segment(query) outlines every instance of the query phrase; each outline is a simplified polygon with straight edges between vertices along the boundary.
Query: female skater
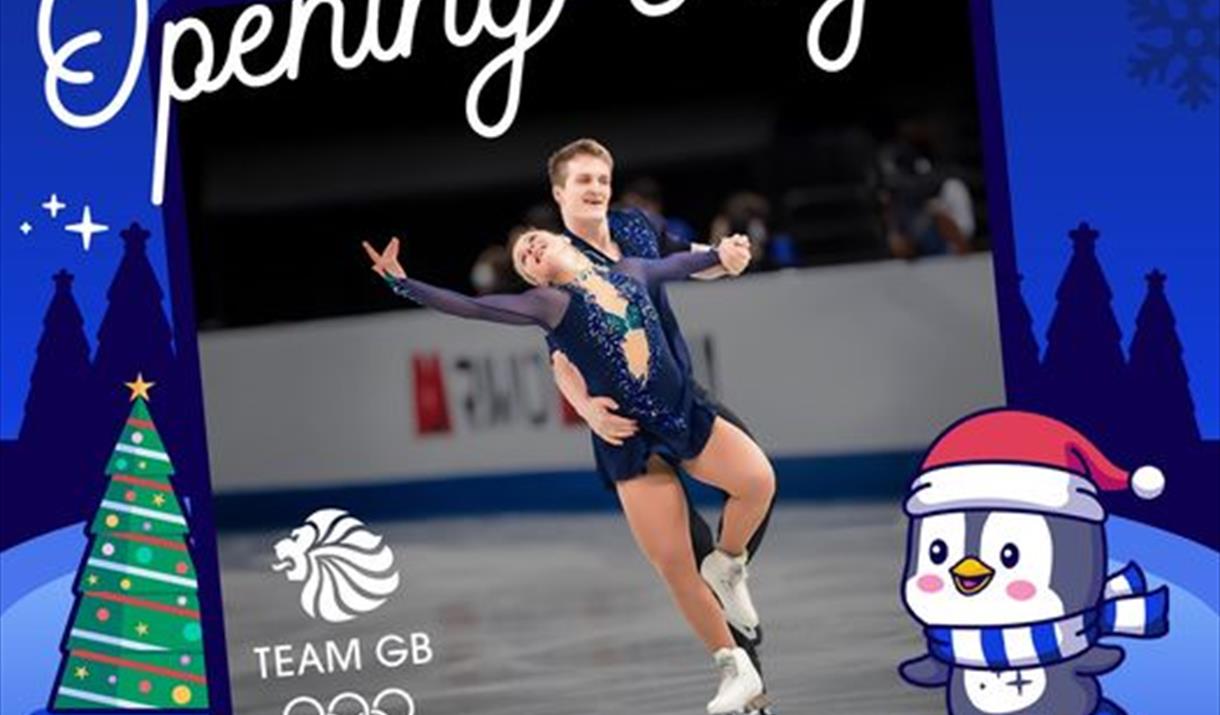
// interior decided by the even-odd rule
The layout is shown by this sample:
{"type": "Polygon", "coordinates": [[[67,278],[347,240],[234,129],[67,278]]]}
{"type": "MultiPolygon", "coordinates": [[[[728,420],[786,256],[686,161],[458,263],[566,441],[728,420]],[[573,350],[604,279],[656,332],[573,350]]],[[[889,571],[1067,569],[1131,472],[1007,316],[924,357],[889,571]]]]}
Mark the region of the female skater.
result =
{"type": "Polygon", "coordinates": [[[761,680],[745,651],[735,646],[725,615],[751,627],[759,622],[743,579],[746,545],[766,514],[774,491],[774,474],[762,450],[742,431],[719,416],[695,393],[690,373],[679,368],[668,347],[650,293],[659,283],[684,278],[723,262],[719,251],[675,254],[660,260],[624,258],[610,268],[594,264],[565,237],[534,229],[517,241],[512,254],[517,271],[535,287],[519,295],[466,296],[408,278],[397,258],[399,242],[393,238],[382,254],[364,243],[374,269],[398,294],[438,310],[462,317],[543,328],[586,378],[591,393],[611,396],[640,429],[617,446],[593,436],[598,473],[616,490],[637,543],[663,577],[684,617],[712,654],[720,674],[720,688],[706,708],[711,715],[752,711],[765,706],[761,680]],[[659,460],[682,466],[692,476],[728,492],[718,552],[706,561],[702,578],[694,566],[684,501],[666,486],[672,475],[659,460]]]}

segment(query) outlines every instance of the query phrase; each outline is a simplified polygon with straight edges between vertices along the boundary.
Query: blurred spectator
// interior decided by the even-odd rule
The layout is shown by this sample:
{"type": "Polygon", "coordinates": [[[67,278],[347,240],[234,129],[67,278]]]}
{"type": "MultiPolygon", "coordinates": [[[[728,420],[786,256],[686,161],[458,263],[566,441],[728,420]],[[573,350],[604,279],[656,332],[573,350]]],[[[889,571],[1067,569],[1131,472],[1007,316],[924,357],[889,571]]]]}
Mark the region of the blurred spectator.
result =
{"type": "Polygon", "coordinates": [[[878,159],[880,190],[879,194],[888,245],[893,256],[904,258],[950,253],[960,254],[970,252],[976,228],[973,201],[965,181],[935,162],[931,130],[921,123],[909,122],[904,124],[897,141],[881,149],[878,159]]]}
{"type": "Polygon", "coordinates": [[[487,247],[480,253],[472,267],[470,274],[470,281],[477,296],[495,293],[515,291],[514,274],[509,250],[503,244],[494,244],[487,247]]]}
{"type": "Polygon", "coordinates": [[[751,270],[769,270],[792,266],[797,263],[793,241],[787,234],[774,234],[770,227],[771,206],[768,200],[762,195],[751,192],[738,192],[727,199],[720,212],[712,221],[710,232],[713,245],[724,237],[735,234],[744,234],[750,238],[752,255],[751,270]]]}
{"type": "Polygon", "coordinates": [[[652,177],[640,177],[631,181],[624,187],[619,206],[623,208],[637,208],[648,214],[657,222],[663,224],[667,232],[688,243],[699,242],[700,238],[691,224],[681,218],[665,215],[660,184],[652,177]]]}

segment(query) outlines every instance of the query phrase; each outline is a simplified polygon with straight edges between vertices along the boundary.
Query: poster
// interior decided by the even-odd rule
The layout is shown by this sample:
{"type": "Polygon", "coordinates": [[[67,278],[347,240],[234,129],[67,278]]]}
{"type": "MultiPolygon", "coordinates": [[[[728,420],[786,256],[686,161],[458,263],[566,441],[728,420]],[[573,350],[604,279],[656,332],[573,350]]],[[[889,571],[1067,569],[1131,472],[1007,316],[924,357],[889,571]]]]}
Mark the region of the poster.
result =
{"type": "Polygon", "coordinates": [[[0,380],[0,711],[6,714],[140,709],[281,715],[306,713],[901,712],[1212,713],[1220,703],[1220,447],[1220,255],[1219,10],[1213,0],[1041,3],[691,2],[364,1],[85,3],[23,0],[3,6],[0,83],[0,380]]]}

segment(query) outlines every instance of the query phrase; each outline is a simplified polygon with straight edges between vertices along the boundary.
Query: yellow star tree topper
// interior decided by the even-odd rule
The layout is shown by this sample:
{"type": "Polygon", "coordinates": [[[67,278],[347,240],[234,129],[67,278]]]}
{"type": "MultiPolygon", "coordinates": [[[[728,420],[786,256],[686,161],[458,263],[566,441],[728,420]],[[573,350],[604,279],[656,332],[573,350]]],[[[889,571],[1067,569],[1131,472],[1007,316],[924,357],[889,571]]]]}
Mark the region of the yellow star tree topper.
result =
{"type": "Polygon", "coordinates": [[[129,396],[129,401],[134,402],[137,398],[141,398],[145,400],[150,400],[149,392],[150,388],[156,385],[156,382],[150,381],[145,381],[141,372],[139,372],[135,381],[123,383],[131,392],[129,396]]]}

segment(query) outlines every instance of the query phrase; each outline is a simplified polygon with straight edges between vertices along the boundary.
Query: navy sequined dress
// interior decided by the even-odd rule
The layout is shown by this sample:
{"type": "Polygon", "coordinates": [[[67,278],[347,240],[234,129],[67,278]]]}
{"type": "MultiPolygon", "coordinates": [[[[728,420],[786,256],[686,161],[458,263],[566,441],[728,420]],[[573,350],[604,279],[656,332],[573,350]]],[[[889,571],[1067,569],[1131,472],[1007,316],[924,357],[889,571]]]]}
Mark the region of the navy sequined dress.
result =
{"type": "MultiPolygon", "coordinates": [[[[692,244],[672,234],[642,210],[632,208],[608,212],[607,221],[610,233],[622,256],[647,259],[655,259],[679,253],[686,253],[692,251],[692,244]]],[[[691,370],[691,360],[688,347],[670,305],[664,285],[656,285],[651,290],[651,296],[672,353],[681,368],[685,370],[691,370]]],[[[615,261],[577,234],[569,230],[564,230],[574,246],[595,264],[610,268],[614,266],[615,261]]],[[[547,342],[551,352],[562,349],[548,336],[547,342]]],[[[701,396],[707,394],[701,389],[696,389],[701,396]]]]}
{"type": "Polygon", "coordinates": [[[608,484],[644,473],[648,459],[653,453],[675,464],[700,454],[710,435],[716,412],[696,392],[687,362],[676,359],[651,296],[662,282],[684,278],[718,264],[717,252],[674,254],[658,261],[627,257],[610,267],[595,265],[592,270],[609,282],[628,304],[623,316],[605,310],[577,280],[561,286],[534,288],[520,294],[471,297],[414,280],[387,277],[387,281],[397,294],[440,311],[462,317],[516,325],[535,325],[547,330],[549,340],[566,354],[585,379],[590,394],[611,396],[619,405],[619,413],[637,421],[640,430],[617,447],[592,435],[598,472],[608,484]],[[639,378],[631,373],[623,346],[628,331],[642,329],[648,348],[647,369],[639,378]]]}

